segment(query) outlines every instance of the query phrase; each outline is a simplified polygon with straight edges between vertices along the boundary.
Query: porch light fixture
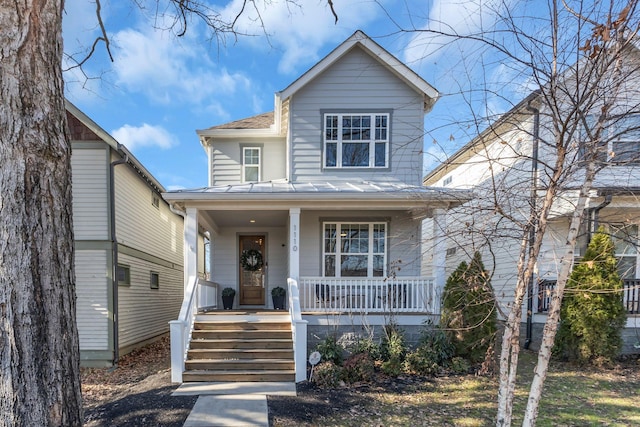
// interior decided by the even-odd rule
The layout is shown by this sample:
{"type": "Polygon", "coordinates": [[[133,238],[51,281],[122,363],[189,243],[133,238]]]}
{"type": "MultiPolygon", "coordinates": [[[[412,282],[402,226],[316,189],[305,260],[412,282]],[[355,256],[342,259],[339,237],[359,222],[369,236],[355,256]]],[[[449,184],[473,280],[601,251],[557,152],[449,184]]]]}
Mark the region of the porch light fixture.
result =
{"type": "Polygon", "coordinates": [[[257,221],[254,219],[250,219],[249,221],[250,223],[254,223],[257,221]]]}

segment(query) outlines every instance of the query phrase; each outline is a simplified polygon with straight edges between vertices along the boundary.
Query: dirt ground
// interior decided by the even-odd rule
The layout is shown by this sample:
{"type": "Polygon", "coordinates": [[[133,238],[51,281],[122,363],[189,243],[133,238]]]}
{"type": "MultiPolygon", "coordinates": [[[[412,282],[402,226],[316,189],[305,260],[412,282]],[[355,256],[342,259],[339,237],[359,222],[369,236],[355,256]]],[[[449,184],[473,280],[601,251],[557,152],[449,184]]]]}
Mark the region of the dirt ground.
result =
{"type": "Polygon", "coordinates": [[[158,426],[181,427],[198,397],[172,397],[171,393],[178,386],[170,382],[170,360],[169,339],[167,337],[150,345],[123,356],[116,368],[106,369],[82,369],[81,373],[85,426],[91,427],[134,426],[158,426]]]}
{"type": "MultiPolygon", "coordinates": [[[[85,425],[90,427],[133,426],[158,426],[181,427],[198,397],[172,397],[171,393],[177,386],[170,381],[170,357],[169,338],[164,339],[122,357],[116,369],[82,369],[82,388],[84,401],[85,425]]],[[[366,425],[405,425],[395,422],[378,424],[374,422],[385,410],[375,398],[384,395],[393,400],[399,412],[410,409],[409,403],[411,396],[436,390],[447,400],[446,386],[465,379],[412,377],[390,378],[379,374],[372,384],[355,384],[349,387],[332,390],[319,389],[306,382],[298,383],[298,397],[269,396],[268,401],[270,425],[280,427],[317,426],[326,425],[328,418],[333,426],[337,418],[345,425],[359,425],[367,419],[366,425]]],[[[602,371],[601,377],[621,384],[628,380],[640,381],[640,360],[635,357],[615,369],[602,371]]],[[[434,425],[454,425],[440,422],[452,413],[436,420],[434,425]]],[[[492,402],[494,396],[493,391],[487,399],[492,402]]],[[[429,413],[434,414],[435,407],[431,407],[429,413]]],[[[485,382],[492,383],[489,378],[485,382]]]]}

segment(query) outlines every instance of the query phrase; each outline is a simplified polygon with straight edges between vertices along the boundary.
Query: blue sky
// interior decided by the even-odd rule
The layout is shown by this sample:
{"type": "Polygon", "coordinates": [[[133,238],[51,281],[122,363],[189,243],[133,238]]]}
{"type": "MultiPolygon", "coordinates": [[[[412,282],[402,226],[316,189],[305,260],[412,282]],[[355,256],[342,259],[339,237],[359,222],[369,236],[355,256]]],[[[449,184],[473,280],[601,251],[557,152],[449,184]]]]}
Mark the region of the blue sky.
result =
{"type": "MultiPolygon", "coordinates": [[[[440,91],[442,97],[425,120],[425,160],[428,170],[476,133],[459,118],[472,116],[469,104],[481,105],[481,114],[504,111],[512,105],[500,96],[487,100],[466,90],[476,84],[514,93],[505,97],[517,102],[526,95],[526,79],[500,61],[481,62],[483,47],[413,32],[402,32],[399,28],[451,28],[463,34],[492,25],[491,1],[403,1],[333,0],[339,19],[336,25],[325,0],[304,0],[300,9],[282,0],[272,0],[260,11],[268,39],[249,13],[239,21],[239,29],[253,36],[227,37],[223,44],[211,39],[204,25],[196,20],[190,21],[186,36],[176,37],[172,31],[153,29],[170,26],[171,19],[153,10],[141,10],[131,1],[103,1],[102,16],[109,36],[114,62],[109,61],[104,45],[98,44],[95,55],[81,68],[65,72],[67,98],[130,150],[167,189],[203,187],[207,184],[206,156],[194,131],[272,110],[275,92],[283,89],[359,28],[409,66],[440,91]]],[[[94,5],[90,0],[66,1],[63,28],[65,52],[80,58],[99,34],[94,5]]],[[[237,10],[240,0],[211,2],[224,17],[237,10]]]]}

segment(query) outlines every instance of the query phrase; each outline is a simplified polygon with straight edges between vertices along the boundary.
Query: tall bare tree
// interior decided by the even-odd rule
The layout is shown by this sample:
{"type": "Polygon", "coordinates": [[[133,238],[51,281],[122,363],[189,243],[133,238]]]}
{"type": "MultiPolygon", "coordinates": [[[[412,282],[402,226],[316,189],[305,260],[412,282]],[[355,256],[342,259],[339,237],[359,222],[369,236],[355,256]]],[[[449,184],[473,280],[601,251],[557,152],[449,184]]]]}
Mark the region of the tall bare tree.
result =
{"type": "MultiPolygon", "coordinates": [[[[61,62],[63,54],[62,31],[63,0],[0,0],[0,211],[3,219],[0,225],[0,426],[74,426],[83,424],[79,367],[79,346],[75,315],[75,287],[71,192],[70,146],[66,120],[61,62]]],[[[178,36],[184,33],[191,18],[201,19],[209,28],[214,38],[223,34],[236,34],[235,23],[246,8],[255,7],[255,2],[248,0],[239,3],[237,15],[226,19],[204,1],[165,0],[156,4],[157,10],[172,10],[174,29],[178,36]]],[[[109,51],[107,31],[102,23],[99,0],[95,0],[97,23],[103,32],[89,50],[89,56],[101,41],[109,51]]],[[[335,16],[332,1],[328,0],[328,6],[335,16]]],[[[76,63],[81,66],[87,58],[80,58],[76,63]]],[[[145,4],[136,0],[138,7],[145,4]]]]}
{"type": "MultiPolygon", "coordinates": [[[[541,249],[552,233],[549,229],[562,210],[566,227],[558,237],[562,242],[557,268],[557,283],[552,297],[524,419],[524,425],[534,425],[559,319],[560,306],[572,265],[577,241],[582,228],[588,201],[596,179],[608,165],[638,160],[638,154],[614,152],[609,144],[625,134],[638,133],[638,123],[624,123],[640,112],[640,75],[638,50],[635,44],[639,23],[637,1],[619,2],[566,1],[548,1],[545,14],[527,15],[526,4],[515,2],[487,2],[496,25],[462,35],[443,26],[434,25],[423,31],[432,36],[481,44],[490,53],[517,72],[519,78],[525,77],[536,92],[514,108],[509,115],[492,124],[473,141],[471,149],[477,157],[472,160],[487,166],[486,180],[480,190],[484,197],[462,209],[451,223],[458,225],[460,240],[474,243],[472,250],[484,245],[494,250],[504,238],[518,245],[517,267],[513,273],[515,288],[510,299],[503,298],[507,310],[501,349],[497,425],[508,426],[512,423],[523,307],[532,297],[530,290],[540,262],[549,261],[541,259],[541,249]]],[[[498,92],[490,92],[492,97],[507,96],[498,92]]],[[[476,86],[472,92],[476,93],[482,89],[476,86]]]]}

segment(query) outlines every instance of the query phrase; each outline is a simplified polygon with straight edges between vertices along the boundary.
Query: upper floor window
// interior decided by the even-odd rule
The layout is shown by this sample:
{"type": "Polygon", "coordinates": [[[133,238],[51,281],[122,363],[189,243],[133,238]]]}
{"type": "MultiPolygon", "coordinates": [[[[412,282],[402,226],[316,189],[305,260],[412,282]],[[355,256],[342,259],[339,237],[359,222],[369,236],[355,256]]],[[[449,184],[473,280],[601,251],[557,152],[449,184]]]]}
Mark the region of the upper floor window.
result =
{"type": "Polygon", "coordinates": [[[260,168],[261,162],[261,149],[258,147],[243,147],[243,154],[242,174],[243,182],[256,182],[260,181],[261,172],[260,168]]]}
{"type": "Polygon", "coordinates": [[[638,254],[638,224],[611,224],[609,227],[612,239],[615,246],[615,255],[618,260],[618,271],[622,279],[635,279],[637,276],[638,254]]]}
{"type": "MultiPolygon", "coordinates": [[[[614,119],[609,122],[603,128],[600,135],[600,141],[597,146],[596,160],[621,165],[628,164],[635,164],[640,163],[640,115],[636,114],[629,114],[614,119]]],[[[590,136],[590,132],[595,132],[596,122],[596,117],[593,115],[588,115],[585,120],[589,131],[582,125],[580,135],[581,141],[586,141],[590,136]]],[[[585,154],[584,150],[584,146],[580,146],[580,157],[584,158],[585,154]]]]}
{"type": "Polygon", "coordinates": [[[323,240],[323,264],[325,277],[383,277],[385,273],[386,257],[386,223],[325,223],[323,240]]]}
{"type": "Polygon", "coordinates": [[[330,168],[387,168],[389,161],[389,113],[355,114],[342,114],[330,113],[324,115],[324,166],[330,168]]]}

